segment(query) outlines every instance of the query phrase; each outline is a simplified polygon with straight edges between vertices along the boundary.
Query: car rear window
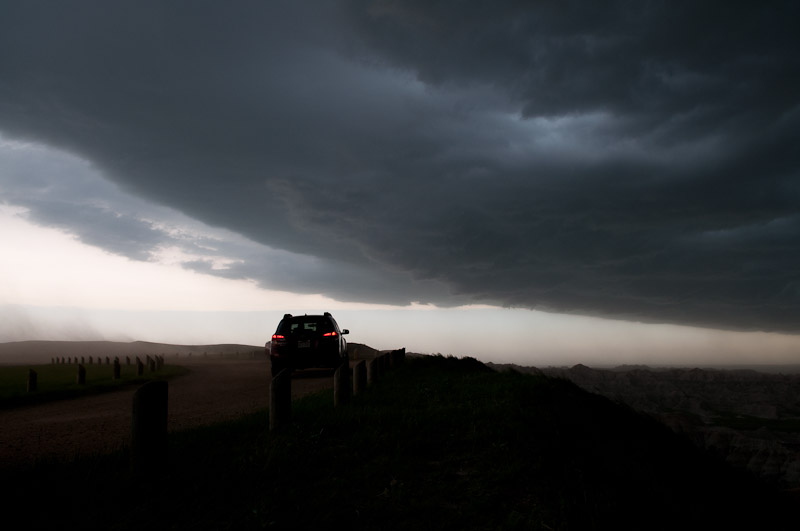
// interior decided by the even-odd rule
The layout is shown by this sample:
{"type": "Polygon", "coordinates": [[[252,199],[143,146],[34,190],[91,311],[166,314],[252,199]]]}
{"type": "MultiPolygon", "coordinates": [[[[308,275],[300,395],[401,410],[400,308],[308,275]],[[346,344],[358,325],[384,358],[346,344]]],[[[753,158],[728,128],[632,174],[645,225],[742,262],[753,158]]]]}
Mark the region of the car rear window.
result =
{"type": "Polygon", "coordinates": [[[283,334],[289,334],[301,332],[319,332],[326,333],[334,330],[333,326],[328,319],[307,317],[308,318],[294,318],[283,322],[280,327],[278,333],[283,334]]]}

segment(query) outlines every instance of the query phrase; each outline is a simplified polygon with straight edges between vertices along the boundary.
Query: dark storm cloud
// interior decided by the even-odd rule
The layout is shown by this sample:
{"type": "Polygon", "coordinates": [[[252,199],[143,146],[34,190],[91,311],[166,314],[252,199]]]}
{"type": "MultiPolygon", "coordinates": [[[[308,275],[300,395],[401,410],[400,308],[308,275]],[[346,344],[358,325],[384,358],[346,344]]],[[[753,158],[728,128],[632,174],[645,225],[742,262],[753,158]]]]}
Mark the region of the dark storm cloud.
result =
{"type": "Polygon", "coordinates": [[[474,301],[640,320],[791,331],[800,329],[800,231],[797,134],[800,129],[800,43],[793,25],[800,14],[794,2],[418,2],[266,3],[32,2],[4,3],[0,22],[0,132],[9,137],[36,140],[81,154],[124,188],[274,248],[310,258],[301,267],[281,267],[279,258],[254,253],[216,274],[256,278],[269,287],[325,292],[340,299],[451,304],[474,301]]]}

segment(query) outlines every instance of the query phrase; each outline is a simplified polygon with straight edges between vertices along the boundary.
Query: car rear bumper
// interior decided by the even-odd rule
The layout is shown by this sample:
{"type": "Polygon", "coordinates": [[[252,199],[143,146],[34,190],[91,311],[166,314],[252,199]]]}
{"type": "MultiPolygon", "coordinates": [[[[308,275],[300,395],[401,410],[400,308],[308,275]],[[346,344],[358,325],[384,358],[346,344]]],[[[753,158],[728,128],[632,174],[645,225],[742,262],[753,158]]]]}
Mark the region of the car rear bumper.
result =
{"type": "Polygon", "coordinates": [[[278,362],[284,367],[297,369],[314,368],[335,368],[341,365],[342,361],[347,358],[346,354],[340,356],[338,350],[324,350],[288,348],[277,349],[273,347],[270,357],[273,362],[278,362]]]}

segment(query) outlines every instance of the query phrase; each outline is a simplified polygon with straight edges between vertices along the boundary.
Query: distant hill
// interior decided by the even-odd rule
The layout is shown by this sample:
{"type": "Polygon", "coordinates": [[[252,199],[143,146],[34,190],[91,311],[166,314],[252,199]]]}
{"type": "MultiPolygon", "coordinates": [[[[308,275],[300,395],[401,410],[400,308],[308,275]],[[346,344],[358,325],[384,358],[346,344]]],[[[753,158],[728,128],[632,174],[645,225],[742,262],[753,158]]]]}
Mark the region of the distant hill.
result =
{"type": "Polygon", "coordinates": [[[352,360],[365,360],[376,358],[380,353],[380,351],[366,345],[357,343],[348,343],[347,347],[349,358],[352,360]]]}
{"type": "MultiPolygon", "coordinates": [[[[348,343],[348,354],[351,361],[365,360],[374,359],[382,354],[392,351],[390,350],[379,350],[364,344],[356,343],[348,343]]],[[[417,354],[406,352],[407,357],[420,356],[417,354]]]]}
{"type": "Polygon", "coordinates": [[[145,342],[141,341],[129,342],[95,341],[24,341],[16,342],[0,343],[0,364],[39,364],[50,363],[51,359],[56,357],[105,356],[163,355],[167,357],[182,356],[226,356],[233,355],[262,354],[264,350],[263,346],[256,346],[236,344],[194,345],[179,345],[145,342]]]}
{"type": "MultiPolygon", "coordinates": [[[[264,347],[240,344],[182,345],[156,343],[140,341],[128,342],[96,341],[23,341],[17,342],[0,343],[0,364],[10,365],[25,364],[46,364],[56,357],[96,357],[163,355],[168,358],[173,357],[206,356],[217,357],[224,356],[265,355],[264,347]]],[[[348,343],[348,351],[351,360],[365,360],[372,359],[385,352],[360,343],[348,343]]]]}

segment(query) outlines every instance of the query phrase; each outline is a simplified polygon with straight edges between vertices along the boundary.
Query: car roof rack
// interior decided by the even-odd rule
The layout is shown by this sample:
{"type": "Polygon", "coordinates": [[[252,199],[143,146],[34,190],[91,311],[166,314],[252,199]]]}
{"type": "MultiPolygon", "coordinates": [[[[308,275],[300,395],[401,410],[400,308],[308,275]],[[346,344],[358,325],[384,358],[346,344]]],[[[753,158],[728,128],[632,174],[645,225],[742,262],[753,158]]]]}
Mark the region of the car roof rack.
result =
{"type": "Polygon", "coordinates": [[[330,312],[326,312],[328,311],[324,312],[324,316],[331,317],[331,316],[330,312]]]}
{"type": "Polygon", "coordinates": [[[283,319],[291,318],[292,316],[293,315],[289,313],[285,313],[287,314],[284,314],[283,319]]]}

